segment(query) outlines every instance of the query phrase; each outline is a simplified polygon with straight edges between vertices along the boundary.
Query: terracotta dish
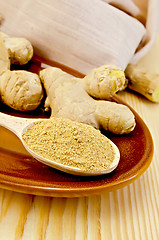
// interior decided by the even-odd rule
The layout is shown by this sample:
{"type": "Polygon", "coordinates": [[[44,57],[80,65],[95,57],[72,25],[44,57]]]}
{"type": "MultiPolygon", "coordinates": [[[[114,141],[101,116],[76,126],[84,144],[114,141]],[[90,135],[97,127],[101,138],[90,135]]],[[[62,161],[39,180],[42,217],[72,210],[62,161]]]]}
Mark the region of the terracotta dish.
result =
{"type": "MultiPolygon", "coordinates": [[[[151,135],[146,125],[136,112],[131,108],[136,118],[136,126],[134,131],[127,135],[120,136],[104,132],[103,133],[113,141],[119,148],[121,156],[118,167],[111,173],[105,175],[92,177],[83,177],[71,175],[54,169],[37,161],[27,153],[19,139],[10,131],[0,126],[0,187],[6,189],[19,192],[40,195],[46,196],[67,197],[71,197],[86,196],[94,194],[99,194],[105,191],[112,191],[123,187],[132,182],[146,170],[150,164],[153,156],[153,143],[151,135]]],[[[26,66],[27,70],[38,73],[45,65],[60,67],[65,71],[77,77],[83,77],[84,75],[61,64],[34,56],[33,60],[26,66]]],[[[0,111],[15,116],[37,118],[49,118],[49,113],[44,113],[42,104],[35,112],[18,112],[0,103],[0,111]]],[[[116,94],[111,101],[113,101],[125,104],[116,94]]]]}

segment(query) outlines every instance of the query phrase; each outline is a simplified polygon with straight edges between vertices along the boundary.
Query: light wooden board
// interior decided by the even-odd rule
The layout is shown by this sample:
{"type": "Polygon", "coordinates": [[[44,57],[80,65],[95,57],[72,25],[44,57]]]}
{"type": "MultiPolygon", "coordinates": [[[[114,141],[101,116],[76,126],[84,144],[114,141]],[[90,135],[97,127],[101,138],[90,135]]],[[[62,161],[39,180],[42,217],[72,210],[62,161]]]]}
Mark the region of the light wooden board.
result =
{"type": "Polygon", "coordinates": [[[159,139],[159,120],[159,104],[154,104],[150,102],[142,97],[132,93],[124,92],[119,95],[137,111],[147,124],[152,134],[154,142],[155,148],[154,156],[151,164],[147,171],[138,179],[131,184],[119,190],[103,194],[98,196],[94,196],[77,198],[48,198],[17,193],[0,189],[0,240],[8,240],[8,235],[10,240],[28,239],[33,240],[48,240],[57,239],[64,240],[68,239],[72,240],[76,239],[83,240],[83,239],[90,240],[116,240],[120,239],[125,240],[129,239],[131,240],[138,239],[142,240],[149,239],[159,240],[159,210],[158,206],[159,192],[159,159],[158,161],[159,151],[158,145],[159,139]],[[11,231],[9,236],[9,229],[11,231]]]}

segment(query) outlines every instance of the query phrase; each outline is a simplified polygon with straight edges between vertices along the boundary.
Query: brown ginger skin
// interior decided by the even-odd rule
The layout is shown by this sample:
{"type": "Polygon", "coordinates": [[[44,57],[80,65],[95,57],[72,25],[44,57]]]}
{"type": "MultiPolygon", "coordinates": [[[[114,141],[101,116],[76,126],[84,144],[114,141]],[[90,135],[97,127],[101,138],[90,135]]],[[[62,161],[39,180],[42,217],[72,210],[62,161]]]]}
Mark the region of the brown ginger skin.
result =
{"type": "Polygon", "coordinates": [[[68,118],[75,121],[83,123],[89,124],[98,129],[103,128],[108,131],[112,132],[116,134],[122,134],[131,132],[135,126],[135,121],[134,116],[130,109],[124,105],[112,102],[100,100],[96,100],[91,97],[88,94],[82,86],[79,79],[72,77],[58,68],[49,67],[51,68],[45,69],[40,72],[40,77],[46,91],[47,97],[47,101],[46,99],[47,106],[50,106],[52,110],[51,116],[56,117],[61,117],[68,118]]]}
{"type": "Polygon", "coordinates": [[[42,87],[41,82],[38,75],[27,71],[10,71],[10,58],[13,62],[13,54],[14,56],[14,62],[16,58],[21,64],[29,60],[30,60],[30,51],[24,51],[26,53],[20,54],[25,50],[26,46],[26,41],[24,41],[24,45],[22,44],[22,39],[20,40],[20,45],[17,43],[16,45],[16,39],[12,42],[13,39],[7,43],[8,49],[7,49],[5,44],[6,42],[6,38],[9,39],[9,37],[3,37],[6,35],[0,32],[0,97],[3,103],[7,105],[16,110],[24,111],[28,111],[36,109],[39,105],[43,96],[43,91],[42,87]],[[24,49],[20,48],[20,52],[15,46],[24,46],[24,49]],[[10,56],[11,51],[8,50],[12,48],[12,56],[10,56]]]}
{"type": "Polygon", "coordinates": [[[110,100],[113,95],[117,92],[125,89],[127,85],[127,80],[124,73],[120,68],[113,65],[103,65],[99,67],[92,69],[89,73],[89,74],[84,77],[80,82],[82,85],[82,86],[86,91],[89,95],[95,98],[104,100],[110,100]]]}
{"type": "Polygon", "coordinates": [[[6,34],[2,32],[0,32],[0,34],[4,41],[4,45],[5,47],[8,51],[9,56],[11,64],[18,64],[23,65],[27,63],[30,61],[33,55],[33,48],[31,44],[27,39],[19,37],[13,37],[6,34]]]}
{"type": "Polygon", "coordinates": [[[158,103],[159,101],[159,31],[156,38],[156,39],[153,45],[146,55],[145,55],[141,58],[135,63],[130,63],[125,70],[126,77],[128,78],[128,88],[139,93],[145,97],[150,101],[158,103]]]}

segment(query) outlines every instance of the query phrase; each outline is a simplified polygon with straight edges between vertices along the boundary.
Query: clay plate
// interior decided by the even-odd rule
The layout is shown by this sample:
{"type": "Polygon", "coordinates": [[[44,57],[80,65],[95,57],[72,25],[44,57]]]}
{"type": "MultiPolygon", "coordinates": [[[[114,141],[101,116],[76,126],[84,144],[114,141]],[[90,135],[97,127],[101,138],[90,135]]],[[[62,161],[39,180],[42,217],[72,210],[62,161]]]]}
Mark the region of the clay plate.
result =
{"type": "MultiPolygon", "coordinates": [[[[131,108],[135,115],[136,119],[136,126],[134,131],[127,135],[118,136],[118,135],[109,134],[103,131],[103,133],[111,139],[118,147],[121,154],[121,158],[118,167],[112,173],[101,176],[91,177],[82,177],[70,175],[51,168],[37,161],[28,154],[17,137],[7,129],[0,127],[0,187],[6,189],[19,192],[40,195],[46,196],[67,197],[71,197],[86,196],[94,194],[99,194],[105,191],[112,191],[121,188],[134,181],[138,177],[147,169],[151,162],[153,154],[153,143],[151,135],[146,125],[136,112],[131,108]]],[[[62,68],[65,71],[77,77],[83,77],[84,75],[61,64],[34,56],[33,60],[25,67],[27,70],[38,73],[44,65],[45,64],[62,68]]],[[[39,117],[48,118],[49,114],[44,113],[42,104],[35,112],[24,112],[26,113],[17,112],[0,103],[0,111],[16,116],[27,117],[39,117]]],[[[122,100],[117,96],[115,95],[112,100],[124,104],[122,100]]]]}

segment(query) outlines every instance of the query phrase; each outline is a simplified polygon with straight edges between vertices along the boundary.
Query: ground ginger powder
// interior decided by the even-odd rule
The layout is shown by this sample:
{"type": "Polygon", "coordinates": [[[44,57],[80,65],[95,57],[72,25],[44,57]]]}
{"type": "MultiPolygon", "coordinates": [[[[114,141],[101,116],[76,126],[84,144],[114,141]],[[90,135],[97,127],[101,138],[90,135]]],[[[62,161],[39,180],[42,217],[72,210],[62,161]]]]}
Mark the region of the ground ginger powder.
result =
{"type": "Polygon", "coordinates": [[[22,137],[28,147],[29,148],[39,155],[53,161],[66,165],[79,168],[84,171],[100,171],[106,169],[110,167],[114,158],[115,153],[113,148],[108,138],[101,134],[99,130],[97,130],[91,126],[86,124],[76,122],[68,119],[62,118],[51,118],[47,120],[37,121],[26,130],[22,137]]]}

